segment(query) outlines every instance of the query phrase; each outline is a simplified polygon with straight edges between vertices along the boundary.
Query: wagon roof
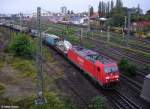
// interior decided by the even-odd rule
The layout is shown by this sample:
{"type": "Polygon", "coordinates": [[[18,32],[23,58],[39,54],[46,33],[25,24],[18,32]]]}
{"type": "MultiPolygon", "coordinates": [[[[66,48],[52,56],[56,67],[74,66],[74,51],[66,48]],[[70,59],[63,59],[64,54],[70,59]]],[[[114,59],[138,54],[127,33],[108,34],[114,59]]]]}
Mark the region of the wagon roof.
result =
{"type": "Polygon", "coordinates": [[[44,34],[45,37],[49,37],[56,38],[60,38],[58,36],[51,34],[44,34]]]}

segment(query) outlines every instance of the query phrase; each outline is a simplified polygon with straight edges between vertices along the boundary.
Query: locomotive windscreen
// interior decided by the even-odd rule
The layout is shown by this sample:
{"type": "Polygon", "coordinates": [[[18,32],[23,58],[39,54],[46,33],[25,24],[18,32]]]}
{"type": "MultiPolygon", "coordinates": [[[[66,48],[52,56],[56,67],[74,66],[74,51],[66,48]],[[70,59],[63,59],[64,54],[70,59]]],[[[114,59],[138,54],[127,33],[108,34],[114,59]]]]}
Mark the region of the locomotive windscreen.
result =
{"type": "Polygon", "coordinates": [[[118,72],[118,67],[116,66],[105,66],[104,69],[105,73],[114,73],[118,72]]]}

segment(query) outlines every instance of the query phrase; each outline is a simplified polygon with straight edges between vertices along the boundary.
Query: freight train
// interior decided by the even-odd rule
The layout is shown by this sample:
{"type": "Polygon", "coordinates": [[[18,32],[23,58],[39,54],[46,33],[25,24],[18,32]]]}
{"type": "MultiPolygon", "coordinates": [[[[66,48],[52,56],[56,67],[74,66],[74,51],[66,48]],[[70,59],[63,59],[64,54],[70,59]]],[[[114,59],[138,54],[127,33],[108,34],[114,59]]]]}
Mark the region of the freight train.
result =
{"type": "Polygon", "coordinates": [[[117,83],[119,80],[119,72],[117,64],[115,61],[103,55],[88,49],[82,47],[76,46],[72,46],[71,43],[65,40],[60,40],[60,37],[50,34],[45,34],[42,38],[45,44],[52,47],[57,51],[63,55],[70,61],[75,65],[82,70],[87,74],[93,79],[97,81],[101,86],[107,86],[113,83],[117,83]]]}
{"type": "MultiPolygon", "coordinates": [[[[107,86],[113,83],[118,83],[120,76],[119,70],[118,69],[117,62],[107,57],[106,56],[96,52],[82,47],[76,46],[72,46],[72,45],[69,41],[63,40],[61,40],[61,38],[55,35],[51,34],[47,34],[43,33],[42,35],[42,39],[43,43],[47,45],[48,46],[52,47],[58,52],[62,54],[66,58],[83,71],[87,74],[94,80],[98,82],[101,86],[107,86]]],[[[37,33],[35,30],[33,34],[31,30],[30,33],[32,35],[38,34],[37,33]]],[[[22,27],[18,28],[17,28],[18,30],[16,31],[22,31],[22,27]]],[[[27,29],[23,31],[25,32],[29,31],[27,29]]],[[[15,27],[17,26],[11,26],[11,28],[15,27]]],[[[13,29],[16,30],[16,28],[13,29]]]]}

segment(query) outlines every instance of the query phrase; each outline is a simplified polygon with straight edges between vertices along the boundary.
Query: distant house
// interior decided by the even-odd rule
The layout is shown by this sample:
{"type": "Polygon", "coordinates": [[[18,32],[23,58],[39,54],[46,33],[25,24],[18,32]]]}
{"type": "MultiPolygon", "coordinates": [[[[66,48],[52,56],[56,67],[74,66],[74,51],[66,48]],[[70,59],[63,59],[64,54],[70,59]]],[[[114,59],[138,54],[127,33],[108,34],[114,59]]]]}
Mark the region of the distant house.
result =
{"type": "Polygon", "coordinates": [[[87,23],[88,19],[87,17],[74,16],[71,16],[69,21],[71,22],[69,23],[75,24],[79,24],[77,25],[82,24],[83,24],[87,23]]]}
{"type": "Polygon", "coordinates": [[[105,26],[105,22],[107,21],[107,18],[103,17],[99,17],[99,13],[97,12],[96,12],[91,16],[90,17],[90,23],[96,27],[103,26],[105,26]]]}
{"type": "Polygon", "coordinates": [[[150,31],[150,30],[148,30],[147,26],[148,28],[150,25],[150,20],[144,20],[140,21],[134,22],[131,24],[131,31],[136,33],[134,34],[140,38],[140,39],[144,38],[148,36],[150,36],[149,32],[148,31],[150,31]],[[146,33],[145,31],[146,29],[146,33]]]}
{"type": "Polygon", "coordinates": [[[132,31],[142,30],[149,26],[150,26],[150,20],[142,20],[144,21],[133,22],[131,26],[132,31]]]}
{"type": "Polygon", "coordinates": [[[90,16],[90,20],[97,20],[99,17],[99,15],[96,11],[95,14],[94,12],[92,16],[90,16]]]}
{"type": "Polygon", "coordinates": [[[64,19],[63,18],[62,16],[50,16],[49,18],[49,22],[56,23],[60,22],[64,19]]]}

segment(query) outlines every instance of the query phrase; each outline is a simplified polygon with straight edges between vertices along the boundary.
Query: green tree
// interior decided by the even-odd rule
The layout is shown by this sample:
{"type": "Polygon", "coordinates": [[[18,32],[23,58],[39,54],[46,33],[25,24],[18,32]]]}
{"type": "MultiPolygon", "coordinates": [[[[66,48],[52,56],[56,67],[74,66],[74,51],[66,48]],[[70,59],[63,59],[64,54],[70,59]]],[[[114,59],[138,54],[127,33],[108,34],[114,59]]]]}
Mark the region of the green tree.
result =
{"type": "Polygon", "coordinates": [[[74,14],[73,10],[71,10],[71,14],[74,14]]]}
{"type": "Polygon", "coordinates": [[[102,1],[102,7],[101,5],[102,9],[102,16],[105,16],[106,12],[106,3],[102,1]]]}
{"type": "Polygon", "coordinates": [[[102,2],[101,1],[99,2],[98,11],[99,17],[101,17],[102,11],[101,12],[102,8],[102,2]]]}
{"type": "Polygon", "coordinates": [[[112,0],[111,1],[110,7],[111,5],[110,9],[111,11],[114,7],[114,1],[112,0]]]}
{"type": "Polygon", "coordinates": [[[113,8],[109,15],[110,19],[111,18],[108,22],[109,22],[108,25],[110,23],[111,26],[120,26],[118,27],[123,26],[124,22],[124,16],[127,16],[127,11],[128,9],[124,7],[120,8],[113,8]]]}
{"type": "Polygon", "coordinates": [[[110,2],[108,0],[107,5],[107,13],[111,12],[110,11],[110,2]]]}
{"type": "Polygon", "coordinates": [[[91,17],[94,13],[94,9],[92,5],[90,8],[90,15],[91,17]]]}
{"type": "Polygon", "coordinates": [[[150,15],[150,11],[149,9],[146,13],[146,15],[150,15]]]}
{"type": "Polygon", "coordinates": [[[70,14],[71,13],[69,9],[67,12],[67,14],[70,14]]]}
{"type": "Polygon", "coordinates": [[[116,0],[116,6],[114,7],[118,8],[122,8],[123,7],[123,3],[122,0],[116,0]]]}
{"type": "Polygon", "coordinates": [[[14,34],[13,38],[9,46],[9,50],[15,55],[18,56],[22,56],[26,58],[33,58],[33,57],[35,53],[36,48],[35,44],[32,39],[28,36],[24,34],[14,34]]]}
{"type": "Polygon", "coordinates": [[[140,13],[140,9],[141,11],[140,6],[138,3],[138,8],[137,9],[139,15],[140,13]]]}
{"type": "Polygon", "coordinates": [[[109,17],[110,9],[110,2],[108,1],[106,5],[106,15],[105,13],[106,17],[109,17]]]}

